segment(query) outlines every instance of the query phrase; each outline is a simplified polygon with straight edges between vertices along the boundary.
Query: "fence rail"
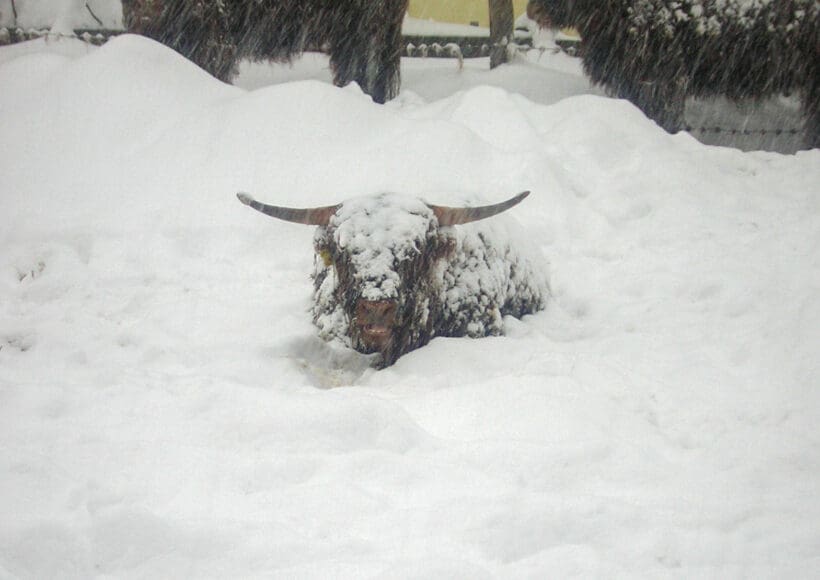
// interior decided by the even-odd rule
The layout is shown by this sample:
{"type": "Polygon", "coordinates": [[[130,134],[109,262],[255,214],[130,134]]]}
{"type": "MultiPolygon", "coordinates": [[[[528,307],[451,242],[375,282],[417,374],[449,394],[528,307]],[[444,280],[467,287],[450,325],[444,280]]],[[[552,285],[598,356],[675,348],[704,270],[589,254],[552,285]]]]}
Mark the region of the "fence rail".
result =
{"type": "Polygon", "coordinates": [[[76,38],[97,46],[102,45],[112,37],[123,33],[123,30],[111,29],[76,29],[73,34],[54,33],[48,28],[37,29],[35,28],[24,29],[19,27],[4,27],[0,29],[0,46],[13,44],[30,40],[42,38],[76,38]]]}
{"type": "MultiPolygon", "coordinates": [[[[442,57],[457,58],[472,58],[488,56],[492,45],[488,36],[442,36],[420,35],[402,35],[402,43],[406,56],[442,57]]],[[[81,39],[96,45],[102,44],[112,37],[126,32],[119,29],[77,29],[73,35],[54,33],[47,28],[38,29],[34,28],[25,29],[21,27],[1,27],[0,32],[0,45],[7,45],[34,39],[54,37],[67,37],[81,39]]]]}
{"type": "Polygon", "coordinates": [[[712,133],[718,134],[725,133],[725,134],[751,136],[754,135],[773,135],[777,136],[786,135],[798,135],[803,133],[802,129],[797,128],[779,129],[748,129],[726,128],[717,126],[707,127],[709,126],[699,127],[685,126],[681,128],[687,132],[712,133]]]}

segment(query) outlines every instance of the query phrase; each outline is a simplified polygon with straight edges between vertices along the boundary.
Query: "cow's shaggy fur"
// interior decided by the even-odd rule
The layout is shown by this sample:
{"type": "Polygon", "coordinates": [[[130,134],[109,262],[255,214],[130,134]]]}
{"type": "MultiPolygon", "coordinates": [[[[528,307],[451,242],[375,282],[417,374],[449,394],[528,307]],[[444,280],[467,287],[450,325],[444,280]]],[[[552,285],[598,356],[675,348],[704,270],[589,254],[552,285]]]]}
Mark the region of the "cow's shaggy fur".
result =
{"type": "Polygon", "coordinates": [[[381,367],[392,365],[401,355],[426,344],[436,336],[459,336],[480,337],[502,334],[504,314],[519,317],[543,308],[549,295],[545,273],[515,249],[504,229],[481,222],[460,226],[440,227],[432,210],[420,199],[386,194],[346,201],[325,227],[320,227],[315,234],[316,262],[314,276],[313,319],[324,339],[337,339],[362,352],[370,352],[358,335],[353,320],[358,300],[389,300],[397,303],[396,328],[392,340],[376,364],[381,367]]]}
{"type": "Polygon", "coordinates": [[[399,70],[401,47],[401,25],[409,0],[349,0],[339,1],[317,0],[123,0],[123,18],[127,30],[154,38],[179,52],[218,78],[228,82],[236,75],[238,59],[269,60],[288,60],[307,49],[324,50],[329,53],[335,84],[342,86],[354,81],[377,102],[383,103],[396,95],[399,88],[399,70]]]}

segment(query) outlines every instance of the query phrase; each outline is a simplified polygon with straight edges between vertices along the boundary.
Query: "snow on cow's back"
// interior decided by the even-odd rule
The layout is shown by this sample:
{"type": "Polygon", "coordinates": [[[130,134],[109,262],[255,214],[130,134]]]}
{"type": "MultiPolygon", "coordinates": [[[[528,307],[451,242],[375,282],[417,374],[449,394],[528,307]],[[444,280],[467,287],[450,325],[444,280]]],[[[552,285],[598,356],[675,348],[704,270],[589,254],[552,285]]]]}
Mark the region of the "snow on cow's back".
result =
{"type": "Polygon", "coordinates": [[[544,309],[550,296],[548,259],[529,243],[525,232],[514,217],[506,214],[477,222],[456,227],[457,233],[455,250],[443,273],[443,302],[449,328],[455,330],[450,335],[478,337],[503,334],[503,316],[509,315],[519,317],[544,309]]]}

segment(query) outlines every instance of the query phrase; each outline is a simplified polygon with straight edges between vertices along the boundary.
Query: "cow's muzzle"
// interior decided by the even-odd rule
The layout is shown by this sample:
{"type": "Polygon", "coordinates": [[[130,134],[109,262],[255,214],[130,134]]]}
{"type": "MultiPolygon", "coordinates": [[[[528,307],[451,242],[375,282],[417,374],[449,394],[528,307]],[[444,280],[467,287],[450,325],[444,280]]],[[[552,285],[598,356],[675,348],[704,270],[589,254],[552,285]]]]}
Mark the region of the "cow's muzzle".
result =
{"type": "Polygon", "coordinates": [[[397,306],[395,301],[389,300],[372,301],[368,300],[359,300],[356,306],[356,313],[353,321],[361,344],[369,351],[383,351],[392,340],[396,317],[397,306]]]}

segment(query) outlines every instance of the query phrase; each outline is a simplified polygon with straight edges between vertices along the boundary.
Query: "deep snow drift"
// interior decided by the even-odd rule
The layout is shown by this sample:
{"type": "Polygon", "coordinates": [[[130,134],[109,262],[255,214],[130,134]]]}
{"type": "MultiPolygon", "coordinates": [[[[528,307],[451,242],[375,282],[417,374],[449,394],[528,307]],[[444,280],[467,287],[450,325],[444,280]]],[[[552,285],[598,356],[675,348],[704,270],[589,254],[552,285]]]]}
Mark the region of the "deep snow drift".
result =
{"type": "Polygon", "coordinates": [[[0,577],[223,577],[703,577],[810,578],[820,566],[820,434],[820,357],[820,151],[785,156],[707,147],[686,135],[669,136],[627,103],[584,94],[543,107],[509,90],[479,86],[430,102],[416,91],[380,107],[354,87],[340,89],[313,80],[250,90],[222,85],[162,46],[126,35],[95,51],[74,43],[37,43],[0,50],[0,524],[0,577]],[[445,205],[465,198],[491,203],[528,188],[534,193],[509,214],[548,270],[553,296],[545,312],[520,320],[506,319],[506,337],[438,340],[375,372],[356,354],[318,339],[308,314],[313,228],[276,222],[247,210],[233,195],[240,190],[280,205],[315,206],[382,191],[411,194],[445,205]]]}

